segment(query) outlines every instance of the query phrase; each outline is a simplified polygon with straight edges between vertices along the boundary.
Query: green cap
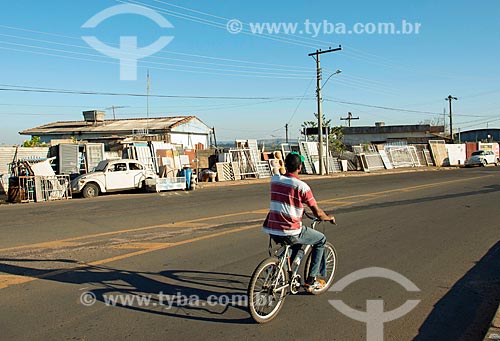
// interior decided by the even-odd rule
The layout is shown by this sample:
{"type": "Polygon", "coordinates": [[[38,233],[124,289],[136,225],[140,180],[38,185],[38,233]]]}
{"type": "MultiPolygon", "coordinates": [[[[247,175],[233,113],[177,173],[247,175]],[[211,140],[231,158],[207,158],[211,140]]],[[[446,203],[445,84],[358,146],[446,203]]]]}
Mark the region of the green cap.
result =
{"type": "Polygon", "coordinates": [[[305,161],[305,157],[301,155],[297,152],[292,152],[289,154],[295,154],[300,156],[300,159],[302,163],[305,161]]]}

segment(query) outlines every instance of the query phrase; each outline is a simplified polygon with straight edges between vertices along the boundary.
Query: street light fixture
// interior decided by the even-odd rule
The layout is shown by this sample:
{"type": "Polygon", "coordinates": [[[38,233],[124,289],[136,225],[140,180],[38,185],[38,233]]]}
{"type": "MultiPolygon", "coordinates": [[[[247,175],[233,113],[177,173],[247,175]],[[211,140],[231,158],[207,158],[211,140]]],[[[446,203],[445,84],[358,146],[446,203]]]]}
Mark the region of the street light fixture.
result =
{"type": "Polygon", "coordinates": [[[342,70],[339,69],[337,70],[329,76],[325,82],[324,82],[322,87],[320,88],[323,89],[328,81],[329,81],[332,76],[342,73],[342,70]]]}

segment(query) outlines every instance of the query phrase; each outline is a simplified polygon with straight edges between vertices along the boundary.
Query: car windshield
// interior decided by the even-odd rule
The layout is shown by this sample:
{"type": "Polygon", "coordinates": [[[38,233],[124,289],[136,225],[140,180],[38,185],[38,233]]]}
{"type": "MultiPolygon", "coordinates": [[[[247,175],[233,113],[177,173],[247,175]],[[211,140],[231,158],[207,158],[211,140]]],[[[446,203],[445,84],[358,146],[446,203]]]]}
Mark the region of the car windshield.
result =
{"type": "Polygon", "coordinates": [[[98,165],[94,168],[94,171],[104,171],[108,163],[108,161],[107,160],[103,160],[101,161],[100,161],[98,165]]]}
{"type": "Polygon", "coordinates": [[[472,156],[477,155],[484,155],[484,151],[476,151],[471,154],[472,156]]]}

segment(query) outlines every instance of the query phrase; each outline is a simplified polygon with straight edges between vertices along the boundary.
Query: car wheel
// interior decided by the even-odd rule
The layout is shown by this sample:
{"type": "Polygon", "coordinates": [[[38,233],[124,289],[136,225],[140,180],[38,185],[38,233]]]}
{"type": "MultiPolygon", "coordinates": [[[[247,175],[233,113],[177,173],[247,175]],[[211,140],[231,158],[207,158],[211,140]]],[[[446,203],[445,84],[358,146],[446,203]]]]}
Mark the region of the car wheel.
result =
{"type": "Polygon", "coordinates": [[[89,184],[86,184],[82,191],[82,193],[83,197],[87,198],[91,198],[96,197],[99,195],[99,189],[96,184],[91,183],[87,183],[89,184]]]}
{"type": "Polygon", "coordinates": [[[485,167],[487,165],[487,161],[484,159],[482,159],[481,162],[482,167],[485,167]]]}
{"type": "Polygon", "coordinates": [[[142,180],[140,183],[140,185],[139,190],[143,192],[147,192],[146,180],[142,180]]]}
{"type": "Polygon", "coordinates": [[[496,159],[495,164],[495,166],[499,166],[500,164],[500,159],[496,159]]]}

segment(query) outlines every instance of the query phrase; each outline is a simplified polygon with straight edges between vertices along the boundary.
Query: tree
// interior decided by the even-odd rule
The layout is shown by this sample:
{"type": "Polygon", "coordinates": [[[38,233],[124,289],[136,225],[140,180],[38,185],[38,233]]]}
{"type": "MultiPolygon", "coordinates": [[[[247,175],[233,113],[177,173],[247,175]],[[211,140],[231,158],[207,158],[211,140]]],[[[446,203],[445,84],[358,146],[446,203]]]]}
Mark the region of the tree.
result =
{"type": "Polygon", "coordinates": [[[32,135],[31,140],[25,140],[23,143],[23,147],[44,147],[48,145],[45,143],[41,143],[41,140],[39,136],[33,136],[32,135]]]}
{"type": "Polygon", "coordinates": [[[329,147],[331,151],[335,153],[336,152],[338,153],[346,150],[346,148],[342,141],[344,136],[343,131],[344,127],[340,126],[335,126],[337,127],[333,127],[330,129],[329,142],[329,147]]]}
{"type": "MultiPolygon", "coordinates": [[[[345,150],[345,147],[341,141],[343,138],[343,127],[339,126],[331,127],[331,119],[327,119],[323,113],[323,127],[330,127],[330,133],[328,137],[329,145],[329,150],[333,152],[339,152],[345,150]]],[[[301,124],[302,129],[301,134],[304,135],[304,128],[314,128],[318,126],[318,114],[314,113],[316,120],[314,121],[306,121],[301,124]]],[[[313,141],[317,141],[317,137],[310,136],[306,136],[307,139],[313,141]]]]}
{"type": "MultiPolygon", "coordinates": [[[[316,113],[314,113],[316,120],[312,121],[307,121],[303,122],[301,126],[302,130],[301,134],[305,134],[303,132],[304,128],[314,128],[318,126],[318,114],[316,113]]],[[[323,126],[326,127],[330,126],[331,122],[331,119],[326,119],[326,118],[324,114],[322,114],[323,118],[323,126]]]]}

